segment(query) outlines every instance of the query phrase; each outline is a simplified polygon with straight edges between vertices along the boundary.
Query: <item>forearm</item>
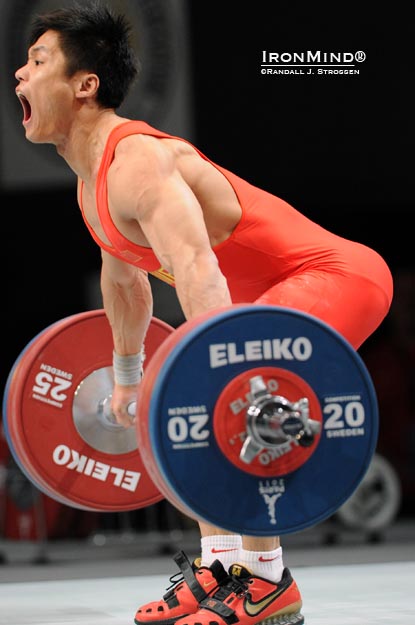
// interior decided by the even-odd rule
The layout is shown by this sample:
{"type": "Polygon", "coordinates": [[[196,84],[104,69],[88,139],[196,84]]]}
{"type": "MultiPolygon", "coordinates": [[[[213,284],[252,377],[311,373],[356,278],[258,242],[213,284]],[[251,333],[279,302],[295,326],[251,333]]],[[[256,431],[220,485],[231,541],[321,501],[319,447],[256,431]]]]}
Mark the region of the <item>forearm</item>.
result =
{"type": "Polygon", "coordinates": [[[132,271],[128,279],[116,280],[109,277],[107,273],[103,271],[101,277],[101,288],[104,308],[112,330],[114,350],[119,355],[128,355],[137,353],[141,350],[152,315],[152,298],[151,289],[146,275],[139,271],[132,271]]]}
{"type": "Polygon", "coordinates": [[[201,257],[196,259],[187,265],[182,265],[175,276],[177,294],[186,319],[191,319],[206,311],[228,306],[232,303],[226,279],[221,272],[217,264],[216,258],[209,255],[209,257],[201,257]]]}

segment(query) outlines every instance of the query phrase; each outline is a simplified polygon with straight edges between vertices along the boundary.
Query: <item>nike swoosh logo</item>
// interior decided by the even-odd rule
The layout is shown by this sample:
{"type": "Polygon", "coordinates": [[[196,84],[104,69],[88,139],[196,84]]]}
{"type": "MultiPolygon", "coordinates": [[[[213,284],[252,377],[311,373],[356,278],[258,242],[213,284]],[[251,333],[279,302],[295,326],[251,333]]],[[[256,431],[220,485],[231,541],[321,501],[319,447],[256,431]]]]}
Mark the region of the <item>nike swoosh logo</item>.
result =
{"type": "Polygon", "coordinates": [[[263,610],[266,608],[283,592],[284,588],[281,588],[269,595],[259,602],[253,603],[247,599],[246,600],[244,606],[246,613],[250,616],[255,616],[259,614],[263,610]]]}
{"type": "Polygon", "coordinates": [[[211,548],[211,553],[215,553],[213,554],[219,553],[235,551],[237,551],[237,548],[233,548],[221,549],[211,548]]]}
{"type": "Polygon", "coordinates": [[[213,580],[209,582],[203,582],[203,587],[207,588],[207,587],[211,586],[217,582],[214,580],[213,580]]]}
{"type": "Polygon", "coordinates": [[[276,556],[272,558],[264,558],[261,556],[259,556],[258,560],[261,562],[268,562],[276,560],[279,557],[277,556],[276,556]]]}

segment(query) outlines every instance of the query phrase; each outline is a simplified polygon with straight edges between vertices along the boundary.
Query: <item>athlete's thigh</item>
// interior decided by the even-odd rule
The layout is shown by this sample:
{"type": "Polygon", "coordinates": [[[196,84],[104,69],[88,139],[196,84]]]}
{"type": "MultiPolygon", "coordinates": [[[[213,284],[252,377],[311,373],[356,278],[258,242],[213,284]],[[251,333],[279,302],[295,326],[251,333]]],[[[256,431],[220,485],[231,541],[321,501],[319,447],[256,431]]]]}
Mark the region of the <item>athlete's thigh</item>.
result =
{"type": "Polygon", "coordinates": [[[376,284],[359,275],[343,275],[332,272],[308,271],[290,277],[276,284],[260,296],[255,303],[260,304],[268,304],[287,307],[308,313],[320,319],[339,332],[357,349],[380,324],[387,312],[388,306],[383,290],[376,284]]]}

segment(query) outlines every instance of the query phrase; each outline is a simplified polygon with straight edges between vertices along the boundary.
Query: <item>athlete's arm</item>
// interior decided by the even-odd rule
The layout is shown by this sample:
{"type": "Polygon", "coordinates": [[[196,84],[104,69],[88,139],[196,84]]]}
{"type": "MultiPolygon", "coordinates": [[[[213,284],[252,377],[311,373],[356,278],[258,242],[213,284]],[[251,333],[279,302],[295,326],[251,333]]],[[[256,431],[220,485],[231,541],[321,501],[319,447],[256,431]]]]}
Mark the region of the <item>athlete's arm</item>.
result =
{"type": "Polygon", "coordinates": [[[162,266],[174,275],[178,298],[186,318],[190,319],[207,310],[230,305],[231,300],[226,280],[220,269],[215,255],[212,250],[201,207],[196,197],[175,166],[174,156],[154,139],[149,145],[145,144],[145,150],[129,156],[116,168],[117,174],[112,190],[115,204],[123,197],[123,206],[128,206],[132,216],[136,218],[150,246],[158,257],[162,266]]]}
{"type": "MultiPolygon", "coordinates": [[[[137,354],[141,350],[147,330],[151,320],[153,303],[151,289],[146,272],[141,270],[114,257],[102,250],[101,288],[104,308],[111,327],[115,351],[119,356],[137,354]]],[[[114,387],[111,405],[118,422],[127,427],[131,424],[131,420],[126,411],[128,404],[136,399],[137,391],[137,385],[122,386],[116,383],[114,387]]]]}

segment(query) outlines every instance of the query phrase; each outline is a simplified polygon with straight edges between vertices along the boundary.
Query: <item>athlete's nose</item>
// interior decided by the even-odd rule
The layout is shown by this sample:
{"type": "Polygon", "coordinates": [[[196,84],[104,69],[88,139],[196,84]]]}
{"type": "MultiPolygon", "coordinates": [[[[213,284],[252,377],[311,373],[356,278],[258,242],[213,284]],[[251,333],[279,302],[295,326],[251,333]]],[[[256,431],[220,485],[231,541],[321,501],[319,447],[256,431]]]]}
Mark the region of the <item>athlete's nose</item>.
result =
{"type": "Polygon", "coordinates": [[[25,70],[27,66],[28,65],[25,65],[16,70],[15,74],[15,78],[20,82],[24,80],[25,80],[25,70]]]}

